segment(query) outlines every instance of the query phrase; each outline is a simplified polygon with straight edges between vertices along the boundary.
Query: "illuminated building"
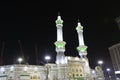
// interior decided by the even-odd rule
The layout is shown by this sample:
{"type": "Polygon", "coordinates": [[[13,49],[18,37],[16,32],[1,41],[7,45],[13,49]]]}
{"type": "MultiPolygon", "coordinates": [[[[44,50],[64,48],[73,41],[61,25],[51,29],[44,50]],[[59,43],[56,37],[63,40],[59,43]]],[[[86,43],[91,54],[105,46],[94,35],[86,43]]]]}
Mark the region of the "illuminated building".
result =
{"type": "Polygon", "coordinates": [[[109,50],[112,62],[113,67],[115,71],[115,74],[119,76],[120,79],[120,43],[119,43],[114,45],[110,47],[109,46],[109,50]]]}
{"type": "Polygon", "coordinates": [[[60,15],[59,14],[56,21],[57,31],[57,41],[53,44],[55,44],[57,54],[56,57],[56,63],[47,63],[47,64],[43,66],[37,65],[25,65],[21,64],[15,65],[11,65],[1,66],[0,69],[0,80],[104,80],[104,76],[101,67],[97,66],[94,70],[94,72],[93,73],[93,69],[90,68],[89,63],[87,56],[87,47],[84,43],[83,34],[83,26],[82,26],[79,21],[76,29],[78,34],[79,44],[77,48],[78,54],[81,56],[79,57],[65,56],[64,54],[65,50],[65,46],[66,42],[64,41],[63,40],[63,33],[62,29],[63,25],[63,20],[62,20],[60,15]]]}

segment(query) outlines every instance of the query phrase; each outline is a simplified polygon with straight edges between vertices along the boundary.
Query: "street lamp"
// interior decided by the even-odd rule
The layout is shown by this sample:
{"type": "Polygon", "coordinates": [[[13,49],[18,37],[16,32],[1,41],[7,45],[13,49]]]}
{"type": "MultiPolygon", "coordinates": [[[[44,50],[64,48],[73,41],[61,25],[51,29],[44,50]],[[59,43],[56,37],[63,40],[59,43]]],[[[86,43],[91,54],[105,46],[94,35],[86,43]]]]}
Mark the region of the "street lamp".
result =
{"type": "Polygon", "coordinates": [[[105,69],[107,70],[108,73],[110,70],[110,68],[105,69]]]}
{"type": "Polygon", "coordinates": [[[104,77],[105,74],[104,73],[102,64],[105,63],[101,60],[99,60],[98,63],[102,70],[103,76],[103,80],[105,80],[105,75],[104,77]]]}
{"type": "Polygon", "coordinates": [[[100,66],[104,63],[103,62],[102,60],[99,60],[98,63],[100,66]]]}
{"type": "Polygon", "coordinates": [[[22,58],[18,58],[19,65],[20,64],[22,64],[20,63],[24,60],[22,58]]]}
{"type": "Polygon", "coordinates": [[[109,80],[111,80],[111,77],[109,73],[110,72],[110,68],[107,68],[106,71],[107,71],[109,80]]]}
{"type": "Polygon", "coordinates": [[[14,70],[14,66],[11,66],[10,69],[10,71],[13,71],[14,70]]]}
{"type": "Polygon", "coordinates": [[[99,60],[98,63],[102,70],[102,67],[103,61],[101,60],[99,60]]]}
{"type": "Polygon", "coordinates": [[[47,61],[48,64],[48,61],[52,58],[49,56],[45,56],[45,60],[47,61]]]}
{"type": "Polygon", "coordinates": [[[92,70],[93,79],[95,80],[96,76],[96,74],[95,70],[92,70]]]}

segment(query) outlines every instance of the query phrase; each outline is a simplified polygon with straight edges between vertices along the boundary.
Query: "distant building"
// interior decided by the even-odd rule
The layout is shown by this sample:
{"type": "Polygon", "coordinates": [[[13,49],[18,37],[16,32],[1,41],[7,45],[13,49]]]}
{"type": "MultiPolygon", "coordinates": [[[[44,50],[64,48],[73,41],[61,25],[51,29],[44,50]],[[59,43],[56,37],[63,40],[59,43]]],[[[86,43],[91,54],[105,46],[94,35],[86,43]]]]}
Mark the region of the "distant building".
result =
{"type": "Polygon", "coordinates": [[[112,62],[115,72],[116,75],[119,76],[120,79],[120,43],[114,45],[110,47],[109,46],[109,50],[112,62]]]}
{"type": "Polygon", "coordinates": [[[74,57],[66,56],[64,55],[66,42],[63,39],[63,33],[62,29],[63,25],[63,20],[62,20],[60,15],[59,15],[56,21],[57,33],[57,41],[54,43],[56,48],[56,54],[57,52],[56,59],[56,63],[47,63],[47,64],[43,66],[37,65],[27,65],[23,64],[13,65],[0,66],[0,80],[104,80],[104,77],[102,69],[100,66],[95,67],[95,69],[91,69],[89,65],[89,61],[87,57],[87,47],[84,43],[83,34],[83,26],[82,26],[79,21],[76,28],[78,34],[79,44],[77,48],[77,49],[79,56],[80,57],[74,57]]]}

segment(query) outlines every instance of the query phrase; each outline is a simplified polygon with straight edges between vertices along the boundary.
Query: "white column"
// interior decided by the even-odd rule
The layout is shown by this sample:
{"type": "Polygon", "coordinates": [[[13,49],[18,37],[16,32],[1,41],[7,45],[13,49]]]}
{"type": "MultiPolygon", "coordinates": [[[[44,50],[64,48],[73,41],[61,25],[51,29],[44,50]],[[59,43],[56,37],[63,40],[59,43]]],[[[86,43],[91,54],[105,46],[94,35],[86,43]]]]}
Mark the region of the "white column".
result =
{"type": "Polygon", "coordinates": [[[65,46],[66,42],[63,41],[63,29],[62,31],[63,23],[63,19],[62,21],[61,16],[58,16],[56,21],[57,33],[57,41],[55,43],[57,55],[56,58],[56,64],[65,64],[65,55],[64,54],[65,50],[65,46]]]}
{"type": "Polygon", "coordinates": [[[63,38],[62,27],[61,25],[57,25],[57,41],[63,41],[63,38]]]}
{"type": "Polygon", "coordinates": [[[78,34],[79,42],[79,46],[82,45],[84,45],[83,34],[83,32],[79,32],[78,34]]]}

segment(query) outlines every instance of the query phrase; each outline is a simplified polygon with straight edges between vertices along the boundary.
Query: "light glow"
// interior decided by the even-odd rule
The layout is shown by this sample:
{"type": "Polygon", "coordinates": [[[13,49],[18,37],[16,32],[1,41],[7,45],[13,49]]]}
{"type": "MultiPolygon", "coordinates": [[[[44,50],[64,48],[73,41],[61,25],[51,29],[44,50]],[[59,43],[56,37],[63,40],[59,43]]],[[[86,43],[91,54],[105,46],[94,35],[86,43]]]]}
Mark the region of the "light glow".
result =
{"type": "Polygon", "coordinates": [[[65,48],[65,44],[67,44],[63,41],[59,41],[55,42],[56,47],[59,48],[65,48]]]}
{"type": "Polygon", "coordinates": [[[5,71],[5,68],[3,67],[1,67],[0,71],[3,72],[5,71]]]}
{"type": "Polygon", "coordinates": [[[110,70],[110,68],[105,69],[109,72],[110,70]]]}
{"type": "Polygon", "coordinates": [[[37,71],[38,69],[39,68],[35,67],[34,70],[37,71]]]}
{"type": "Polygon", "coordinates": [[[27,71],[28,69],[28,67],[26,65],[24,68],[24,71],[27,71]]]}
{"type": "Polygon", "coordinates": [[[120,74],[120,71],[115,71],[115,74],[120,74]]]}
{"type": "Polygon", "coordinates": [[[18,62],[20,63],[24,60],[22,58],[18,58],[18,62]]]}
{"type": "Polygon", "coordinates": [[[92,73],[95,74],[95,70],[92,70],[92,73]]]}
{"type": "Polygon", "coordinates": [[[101,64],[99,65],[103,64],[103,62],[101,59],[99,62],[98,60],[98,64],[101,64]]]}
{"type": "Polygon", "coordinates": [[[88,66],[88,62],[86,62],[86,66],[88,66]]]}
{"type": "Polygon", "coordinates": [[[87,46],[81,46],[77,47],[78,52],[85,52],[87,48],[87,46]]]}
{"type": "Polygon", "coordinates": [[[11,66],[10,69],[10,71],[13,71],[14,70],[14,66],[11,66]]]}
{"type": "Polygon", "coordinates": [[[50,60],[52,58],[49,56],[45,56],[46,61],[47,60],[50,60]]]}
{"type": "Polygon", "coordinates": [[[119,80],[120,78],[117,77],[116,79],[119,80]]]}
{"type": "Polygon", "coordinates": [[[77,58],[76,56],[75,60],[79,60],[78,56],[77,58]]]}
{"type": "Polygon", "coordinates": [[[70,58],[72,57],[68,57],[68,60],[72,59],[70,58]]]}

